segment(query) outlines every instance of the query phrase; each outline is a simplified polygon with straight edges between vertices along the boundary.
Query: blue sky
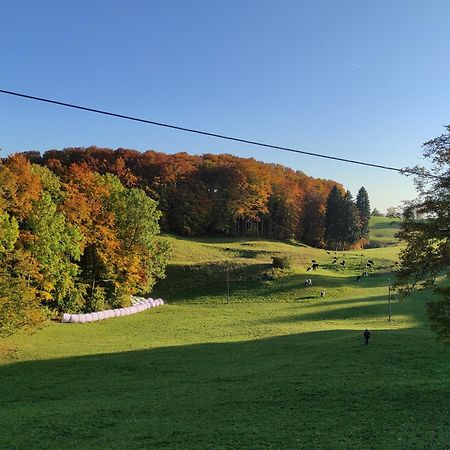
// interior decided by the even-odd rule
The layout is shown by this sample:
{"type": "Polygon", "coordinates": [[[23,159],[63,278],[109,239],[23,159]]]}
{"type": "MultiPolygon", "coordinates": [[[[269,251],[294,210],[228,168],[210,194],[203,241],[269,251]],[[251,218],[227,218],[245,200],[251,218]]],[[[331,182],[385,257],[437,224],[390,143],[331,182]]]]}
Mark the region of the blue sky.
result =
{"type": "MultiPolygon", "coordinates": [[[[421,1],[291,1],[231,0],[223,1],[103,1],[24,1],[0,2],[0,88],[213,132],[321,153],[397,167],[411,166],[421,162],[421,143],[444,132],[443,125],[450,123],[450,2],[445,0],[421,1]]],[[[383,210],[415,196],[412,180],[394,173],[207,138],[0,95],[0,145],[3,156],[19,151],[83,146],[124,147],[140,150],[154,149],[162,152],[227,153],[285,165],[317,177],[334,179],[344,184],[355,195],[362,184],[368,190],[372,206],[383,210]]]]}

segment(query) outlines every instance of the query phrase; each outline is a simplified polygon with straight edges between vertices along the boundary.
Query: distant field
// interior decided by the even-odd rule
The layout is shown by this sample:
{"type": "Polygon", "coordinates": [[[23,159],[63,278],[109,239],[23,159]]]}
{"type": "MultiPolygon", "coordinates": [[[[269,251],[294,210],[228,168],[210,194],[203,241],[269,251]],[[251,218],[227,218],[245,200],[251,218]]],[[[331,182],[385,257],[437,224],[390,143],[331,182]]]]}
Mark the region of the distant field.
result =
{"type": "MultiPolygon", "coordinates": [[[[0,448],[74,448],[257,449],[262,448],[287,449],[447,449],[450,442],[450,350],[436,341],[425,316],[424,304],[430,298],[423,294],[405,301],[392,297],[392,322],[388,322],[388,285],[393,276],[399,246],[337,253],[339,263],[345,258],[347,269],[332,264],[333,253],[297,245],[251,239],[185,239],[169,237],[175,248],[167,279],[160,282],[152,296],[162,296],[169,304],[132,316],[83,325],[54,323],[32,335],[23,334],[0,340],[0,448]],[[272,272],[270,256],[289,255],[293,263],[292,270],[272,272]],[[376,263],[368,276],[356,282],[369,258],[376,263]],[[373,333],[369,347],[363,347],[361,333],[367,326],[373,333]],[[314,258],[321,265],[318,271],[306,271],[314,258]],[[227,271],[231,296],[227,304],[227,271]],[[304,287],[304,279],[311,278],[312,287],[304,287]],[[324,289],[327,295],[321,300],[320,290],[324,289]]],[[[382,220],[373,221],[374,229],[389,233],[382,220]]]]}
{"type": "Polygon", "coordinates": [[[376,217],[372,216],[370,219],[370,245],[374,247],[376,246],[379,247],[387,245],[391,245],[395,244],[399,241],[394,235],[399,231],[401,222],[399,219],[395,219],[386,217],[376,217]]]}

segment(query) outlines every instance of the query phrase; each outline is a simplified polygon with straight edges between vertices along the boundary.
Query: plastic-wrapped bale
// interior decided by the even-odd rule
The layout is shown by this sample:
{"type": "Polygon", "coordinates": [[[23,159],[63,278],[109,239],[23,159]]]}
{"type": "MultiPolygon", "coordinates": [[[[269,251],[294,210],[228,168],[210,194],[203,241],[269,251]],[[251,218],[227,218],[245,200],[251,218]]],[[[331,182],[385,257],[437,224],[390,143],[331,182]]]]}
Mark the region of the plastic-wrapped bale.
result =
{"type": "Polygon", "coordinates": [[[92,322],[92,314],[90,313],[86,314],[85,313],[86,323],[92,322]]]}
{"type": "Polygon", "coordinates": [[[148,300],[150,301],[151,307],[153,307],[157,306],[155,300],[153,299],[148,300]]]}
{"type": "Polygon", "coordinates": [[[98,316],[98,320],[104,320],[105,318],[105,316],[104,311],[99,311],[97,312],[98,316]]]}
{"type": "Polygon", "coordinates": [[[79,323],[86,323],[86,321],[85,314],[79,314],[79,323]]]}
{"type": "Polygon", "coordinates": [[[98,313],[99,312],[95,312],[91,313],[92,317],[92,321],[97,321],[99,320],[98,313]]]}
{"type": "Polygon", "coordinates": [[[138,312],[141,312],[145,310],[146,309],[146,305],[142,304],[141,304],[137,306],[138,312]]]}
{"type": "Polygon", "coordinates": [[[119,309],[115,309],[113,310],[114,312],[114,317],[120,317],[121,315],[121,310],[119,309]]]}
{"type": "Polygon", "coordinates": [[[131,314],[131,307],[126,307],[125,309],[124,307],[125,313],[126,317],[127,316],[131,314]]]}
{"type": "Polygon", "coordinates": [[[71,314],[70,321],[70,323],[79,323],[79,318],[78,314],[71,314]]]}
{"type": "Polygon", "coordinates": [[[61,319],[62,323],[68,323],[70,322],[71,314],[65,313],[63,315],[62,313],[62,317],[61,319]]]}
{"type": "Polygon", "coordinates": [[[163,304],[163,300],[160,298],[158,298],[157,300],[156,298],[157,306],[161,306],[163,304]]]}
{"type": "Polygon", "coordinates": [[[107,310],[106,313],[106,318],[110,318],[114,317],[114,311],[112,310],[107,310]]]}
{"type": "Polygon", "coordinates": [[[120,316],[125,316],[126,314],[125,308],[121,308],[119,309],[120,311],[120,316]]]}
{"type": "Polygon", "coordinates": [[[136,306],[132,306],[131,308],[130,306],[130,314],[134,314],[138,312],[137,309],[137,307],[136,306]]]}

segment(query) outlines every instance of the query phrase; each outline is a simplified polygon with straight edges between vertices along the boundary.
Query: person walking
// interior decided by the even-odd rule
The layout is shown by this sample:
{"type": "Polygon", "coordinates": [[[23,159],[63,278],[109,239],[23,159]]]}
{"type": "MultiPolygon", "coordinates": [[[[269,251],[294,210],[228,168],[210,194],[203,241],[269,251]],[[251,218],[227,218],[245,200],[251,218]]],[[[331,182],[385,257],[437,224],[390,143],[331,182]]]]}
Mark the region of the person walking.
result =
{"type": "Polygon", "coordinates": [[[365,345],[366,346],[368,345],[371,334],[368,330],[367,328],[363,334],[365,342],[364,346],[365,345]]]}

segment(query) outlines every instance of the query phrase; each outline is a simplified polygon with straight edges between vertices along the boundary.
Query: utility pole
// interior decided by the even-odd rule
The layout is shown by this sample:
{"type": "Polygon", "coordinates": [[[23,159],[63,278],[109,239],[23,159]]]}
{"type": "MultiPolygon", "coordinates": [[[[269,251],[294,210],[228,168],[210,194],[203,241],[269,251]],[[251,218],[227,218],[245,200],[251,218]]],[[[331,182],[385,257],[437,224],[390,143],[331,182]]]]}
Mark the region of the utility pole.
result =
{"type": "Polygon", "coordinates": [[[390,276],[389,278],[388,294],[389,304],[389,316],[388,321],[391,322],[391,291],[390,276]]]}

